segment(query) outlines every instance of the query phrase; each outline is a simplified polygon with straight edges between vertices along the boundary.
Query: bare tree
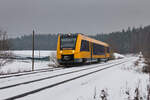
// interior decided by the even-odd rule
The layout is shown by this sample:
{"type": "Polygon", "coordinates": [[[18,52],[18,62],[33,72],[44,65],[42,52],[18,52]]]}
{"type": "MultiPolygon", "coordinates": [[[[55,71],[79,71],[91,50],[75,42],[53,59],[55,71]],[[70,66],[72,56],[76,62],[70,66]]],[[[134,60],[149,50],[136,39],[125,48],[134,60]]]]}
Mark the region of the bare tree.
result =
{"type": "Polygon", "coordinates": [[[57,63],[56,53],[54,51],[50,56],[50,61],[54,63],[54,65],[52,66],[56,67],[60,66],[58,62],[57,63]]]}
{"type": "Polygon", "coordinates": [[[6,31],[0,31],[0,50],[3,51],[9,50],[9,45],[7,33],[6,31]]]}
{"type": "Polygon", "coordinates": [[[9,50],[9,45],[7,33],[6,31],[0,30],[0,66],[6,65],[5,64],[9,61],[11,60],[9,59],[8,58],[13,54],[7,50],[9,50]]]}

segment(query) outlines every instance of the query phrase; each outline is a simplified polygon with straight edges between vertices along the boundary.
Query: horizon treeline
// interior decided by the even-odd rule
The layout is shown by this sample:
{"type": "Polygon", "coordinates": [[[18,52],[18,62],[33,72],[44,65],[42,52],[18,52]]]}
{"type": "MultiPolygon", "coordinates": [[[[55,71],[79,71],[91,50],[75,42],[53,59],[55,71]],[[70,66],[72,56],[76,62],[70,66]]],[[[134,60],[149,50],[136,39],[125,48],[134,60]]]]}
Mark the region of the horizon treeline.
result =
{"type": "Polygon", "coordinates": [[[8,47],[10,47],[8,39],[8,36],[6,31],[0,29],[0,54],[1,56],[1,52],[7,50],[11,49],[8,47]]]}
{"type": "MultiPolygon", "coordinates": [[[[149,46],[150,40],[150,26],[145,26],[147,27],[131,28],[130,27],[126,30],[123,29],[122,31],[114,32],[108,34],[104,34],[88,35],[88,36],[96,39],[102,41],[107,42],[111,47],[114,52],[123,53],[123,54],[128,53],[137,53],[141,51],[142,52],[146,55],[150,55],[150,44],[149,46]]],[[[58,34],[47,34],[41,35],[43,34],[37,34],[39,35],[35,35],[35,49],[38,50],[56,50],[57,44],[57,42],[58,34]]],[[[10,49],[13,50],[32,50],[32,35],[27,35],[20,37],[12,39],[9,39],[11,45],[10,49]]]]}

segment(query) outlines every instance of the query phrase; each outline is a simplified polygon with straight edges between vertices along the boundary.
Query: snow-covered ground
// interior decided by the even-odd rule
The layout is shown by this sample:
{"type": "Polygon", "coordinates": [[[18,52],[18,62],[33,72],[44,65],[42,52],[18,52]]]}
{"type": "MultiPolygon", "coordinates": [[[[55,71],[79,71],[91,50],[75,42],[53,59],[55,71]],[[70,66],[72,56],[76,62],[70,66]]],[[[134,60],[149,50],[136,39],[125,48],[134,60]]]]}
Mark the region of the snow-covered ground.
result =
{"type": "MultiPolygon", "coordinates": [[[[0,74],[14,73],[19,72],[28,71],[32,70],[32,60],[30,59],[22,60],[14,59],[14,60],[1,67],[0,68],[0,74]]],[[[35,65],[34,69],[36,70],[37,69],[43,69],[52,67],[53,66],[48,66],[54,63],[51,61],[45,61],[35,60],[35,65]]],[[[56,55],[56,51],[35,51],[35,57],[38,58],[38,57],[41,58],[41,57],[54,56],[56,55]]],[[[10,51],[14,54],[13,55],[21,57],[32,57],[32,51],[30,50],[25,50],[21,51],[10,51]]]]}
{"type": "Polygon", "coordinates": [[[120,59],[125,57],[125,56],[117,53],[113,53],[113,54],[115,58],[116,59],[120,59]]]}
{"type": "MultiPolygon", "coordinates": [[[[92,74],[88,76],[72,81],[59,86],[54,88],[48,89],[45,90],[35,94],[27,96],[27,97],[20,99],[27,100],[34,99],[39,100],[43,99],[47,100],[51,99],[54,100],[103,100],[101,99],[100,98],[101,92],[103,89],[106,93],[107,91],[107,100],[128,100],[129,97],[133,100],[133,99],[135,95],[135,90],[138,86],[139,88],[140,94],[143,98],[143,100],[146,100],[146,96],[148,80],[149,76],[146,74],[141,73],[137,72],[134,68],[134,62],[139,58],[135,57],[134,60],[131,61],[122,65],[115,67],[99,72],[95,74],[92,74]],[[130,95],[126,95],[128,91],[130,95]],[[95,95],[95,99],[94,98],[95,95]]],[[[143,67],[141,66],[139,65],[139,67],[143,67]]]]}
{"type": "MultiPolygon", "coordinates": [[[[116,66],[96,73],[80,78],[52,88],[48,88],[41,91],[18,99],[29,100],[81,100],[101,100],[100,97],[102,94],[102,90],[107,93],[107,100],[128,100],[129,97],[133,100],[133,99],[135,95],[135,88],[139,87],[140,94],[143,98],[143,100],[147,100],[143,97],[146,97],[147,87],[149,77],[148,75],[141,72],[142,68],[144,65],[144,60],[143,58],[139,60],[140,56],[127,55],[129,56],[122,59],[118,59],[113,61],[108,61],[107,63],[95,64],[100,66],[100,68],[107,67],[107,64],[111,63],[125,61],[127,60],[130,61],[120,65],[116,65],[116,66]],[[128,94],[129,91],[130,96],[126,94],[128,94]],[[138,64],[135,63],[139,61],[138,64]]],[[[80,73],[76,73],[66,76],[60,77],[53,79],[45,80],[25,85],[21,85],[20,87],[16,87],[8,88],[9,92],[8,93],[6,88],[6,90],[1,90],[0,88],[0,98],[6,98],[2,96],[4,96],[8,97],[12,95],[20,94],[24,92],[26,92],[42,87],[44,87],[51,84],[61,80],[82,74],[83,72],[82,73],[78,72],[80,73]]],[[[92,67],[96,65],[85,66],[87,65],[80,67],[76,67],[65,69],[49,72],[43,73],[39,73],[34,75],[30,75],[5,79],[1,79],[0,82],[0,87],[1,87],[22,82],[27,82],[25,81],[33,80],[59,74],[62,73],[71,71],[81,69],[88,67],[92,67]]],[[[8,66],[16,66],[17,64],[20,66],[26,66],[30,65],[29,70],[31,66],[31,60],[28,65],[27,62],[23,61],[18,61],[5,65],[8,66]]],[[[45,66],[45,68],[48,68],[47,64],[49,64],[49,62],[36,62],[38,68],[44,68],[41,66],[45,66]]],[[[15,54],[26,56],[26,54],[22,52],[19,51],[15,54]]],[[[44,54],[47,56],[47,54],[51,55],[50,51],[44,54]]]]}
{"type": "MultiPolygon", "coordinates": [[[[13,53],[13,54],[18,56],[27,57],[32,57],[32,50],[15,50],[11,52],[13,53]]],[[[56,51],[40,50],[35,50],[34,53],[35,53],[35,57],[41,57],[50,56],[54,53],[56,53],[56,51]]]]}
{"type": "MultiPolygon", "coordinates": [[[[14,60],[1,67],[0,68],[0,75],[12,73],[22,72],[27,71],[31,71],[32,69],[32,60],[30,59],[14,59],[14,60]]],[[[43,69],[52,67],[54,67],[50,65],[54,65],[54,62],[50,60],[51,61],[45,61],[35,60],[35,65],[34,69],[36,70],[39,69],[43,69]]],[[[49,51],[43,50],[39,51],[35,50],[34,57],[36,58],[49,57],[47,56],[51,57],[55,57],[56,55],[56,51],[49,51]]],[[[15,50],[10,52],[14,53],[13,54],[13,55],[21,58],[32,57],[32,50],[15,50]]],[[[117,59],[122,58],[124,58],[124,56],[120,54],[116,53],[114,53],[114,57],[117,59]]]]}

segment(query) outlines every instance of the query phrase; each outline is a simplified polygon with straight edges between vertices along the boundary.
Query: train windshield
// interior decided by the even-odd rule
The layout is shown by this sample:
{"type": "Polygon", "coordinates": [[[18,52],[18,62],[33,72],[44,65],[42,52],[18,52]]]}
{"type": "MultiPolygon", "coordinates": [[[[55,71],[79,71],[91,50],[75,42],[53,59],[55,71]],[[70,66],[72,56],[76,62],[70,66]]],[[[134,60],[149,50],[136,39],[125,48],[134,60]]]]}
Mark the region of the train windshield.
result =
{"type": "Polygon", "coordinates": [[[61,51],[63,49],[68,49],[66,50],[70,49],[68,50],[74,50],[75,48],[76,42],[76,38],[77,40],[76,36],[62,36],[60,39],[61,44],[60,42],[61,46],[60,47],[61,51]]]}

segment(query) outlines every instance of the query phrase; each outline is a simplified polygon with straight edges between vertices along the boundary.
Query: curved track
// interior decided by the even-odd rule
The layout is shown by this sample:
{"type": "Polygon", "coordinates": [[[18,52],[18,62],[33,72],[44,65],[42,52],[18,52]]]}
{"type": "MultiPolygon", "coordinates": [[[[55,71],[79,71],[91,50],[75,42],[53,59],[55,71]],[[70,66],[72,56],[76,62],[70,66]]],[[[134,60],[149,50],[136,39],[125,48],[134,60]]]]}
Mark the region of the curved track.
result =
{"type": "MultiPolygon", "coordinates": [[[[86,70],[93,69],[99,67],[100,67],[100,65],[97,65],[89,68],[85,68],[78,70],[68,72],[55,75],[46,77],[33,80],[25,82],[21,82],[19,83],[6,86],[0,87],[0,90],[13,87],[21,85],[23,85],[31,83],[40,81],[53,78],[65,75],[73,73],[80,72],[86,70]]],[[[101,65],[102,66],[107,64],[105,64],[101,65]]],[[[111,64],[113,63],[108,63],[111,64]]]]}
{"type": "MultiPolygon", "coordinates": [[[[26,78],[39,76],[43,74],[48,75],[43,77],[45,78],[41,79],[36,79],[38,80],[42,80],[50,78],[48,74],[52,72],[53,71],[63,70],[66,69],[67,70],[73,68],[79,68],[81,69],[77,69],[73,70],[76,71],[80,70],[78,71],[82,70],[80,71],[84,70],[88,69],[87,70],[92,68],[96,68],[95,67],[95,64],[93,64],[91,65],[93,66],[88,68],[88,66],[92,66],[90,65],[85,65],[76,67],[66,68],[51,68],[38,70],[31,72],[26,72],[15,74],[5,75],[0,77],[0,83],[8,82],[9,80],[9,82],[12,81],[22,79],[26,79],[26,78]]],[[[114,61],[110,62],[101,64],[98,64],[99,66],[103,66],[114,63],[116,61],[114,61]]],[[[18,82],[18,86],[20,84],[20,85],[24,83],[19,83],[18,82]]],[[[61,75],[66,73],[65,71],[64,73],[60,73],[61,75]]],[[[67,72],[69,71],[66,72],[69,73],[73,71],[71,71],[67,72]]],[[[15,83],[13,86],[17,86],[15,83]]],[[[23,82],[26,83],[31,83],[29,82],[23,82]]],[[[34,81],[32,80],[32,82],[36,82],[34,81]]],[[[58,75],[59,74],[55,75],[58,76],[58,75]]],[[[1,86],[0,89],[2,89],[1,86]]],[[[10,87],[12,86],[7,86],[10,87]]],[[[97,67],[97,63],[96,65],[97,67]]],[[[7,87],[6,85],[5,87],[7,87]]]]}
{"type": "Polygon", "coordinates": [[[5,86],[0,87],[0,91],[5,92],[7,92],[7,88],[9,92],[9,88],[11,90],[10,88],[14,88],[14,90],[17,86],[17,89],[20,85],[24,85],[28,84],[27,85],[31,83],[34,84],[32,83],[37,83],[44,80],[44,81],[47,80],[51,80],[56,78],[61,79],[59,78],[63,79],[65,79],[57,82],[54,82],[51,84],[46,85],[37,89],[36,87],[36,89],[24,92],[23,92],[19,94],[4,98],[7,100],[11,100],[21,98],[28,95],[39,92],[40,91],[50,88],[57,86],[61,84],[63,84],[70,81],[86,76],[91,74],[96,73],[109,68],[114,67],[118,65],[120,65],[124,63],[129,61],[129,59],[126,60],[122,61],[120,59],[120,63],[119,61],[107,64],[103,64],[103,66],[106,66],[104,67],[103,68],[101,64],[101,67],[99,64],[88,68],[83,68],[79,70],[70,71],[68,72],[55,75],[46,77],[33,80],[19,83],[5,86]],[[70,75],[75,77],[68,78],[64,78],[64,76],[68,76],[66,75],[70,75]],[[75,75],[72,75],[76,73],[78,73],[78,75],[74,76],[75,75]]]}
{"type": "MultiPolygon", "coordinates": [[[[50,68],[46,70],[46,69],[34,71],[35,72],[29,72],[25,73],[25,72],[17,74],[13,75],[15,74],[0,77],[0,83],[10,82],[16,80],[24,79],[32,77],[41,76],[42,74],[46,75],[40,78],[36,79],[32,80],[34,79],[25,82],[21,82],[13,84],[14,85],[2,86],[1,85],[0,90],[3,89],[16,86],[20,85],[27,84],[38,81],[42,81],[43,80],[52,78],[57,77],[59,76],[68,74],[81,71],[95,68],[98,66],[103,66],[111,64],[114,64],[112,63],[119,61],[117,60],[118,61],[107,62],[109,63],[98,64],[94,65],[96,64],[92,64],[92,68],[87,66],[91,66],[91,65],[86,65],[82,66],[78,67],[80,66],[76,67],[76,68],[80,68],[78,69],[76,69],[72,71],[72,70],[70,71],[66,71],[62,73],[58,74],[57,72],[57,74],[52,76],[51,74],[50,76],[48,75],[52,72],[50,71],[57,71],[59,70],[60,71],[65,69],[63,68],[64,69],[60,68],[50,68]]],[[[66,68],[66,70],[70,69],[68,68],[66,68]]],[[[72,67],[74,68],[75,68],[75,67],[72,67]]]]}
{"type": "Polygon", "coordinates": [[[38,69],[34,71],[27,71],[19,73],[13,73],[8,75],[4,75],[0,76],[0,79],[8,78],[13,77],[22,76],[26,75],[39,73],[51,71],[63,69],[64,68],[48,68],[44,69],[38,69]]]}

